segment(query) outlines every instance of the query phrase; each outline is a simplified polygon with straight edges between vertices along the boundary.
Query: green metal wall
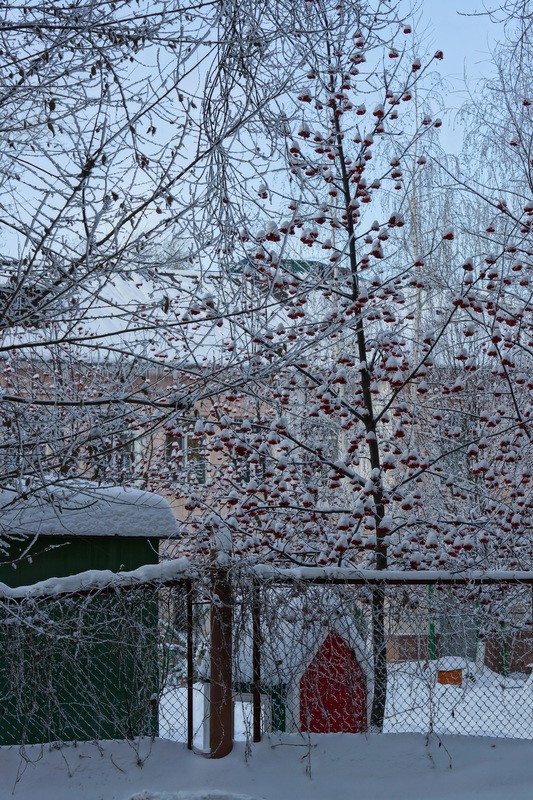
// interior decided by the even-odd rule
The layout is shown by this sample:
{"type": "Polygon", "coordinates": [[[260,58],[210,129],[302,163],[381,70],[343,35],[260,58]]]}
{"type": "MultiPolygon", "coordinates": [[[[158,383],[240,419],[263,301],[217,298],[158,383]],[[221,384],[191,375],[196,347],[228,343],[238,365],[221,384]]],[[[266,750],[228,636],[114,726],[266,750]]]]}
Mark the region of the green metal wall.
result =
{"type": "MultiPolygon", "coordinates": [[[[157,734],[157,710],[153,698],[157,696],[158,668],[157,636],[158,606],[156,591],[104,593],[92,597],[82,596],[20,604],[13,601],[0,606],[0,744],[123,738],[157,734]]],[[[13,586],[26,585],[51,577],[60,577],[91,569],[132,570],[144,564],[157,562],[157,539],[88,537],[68,540],[62,537],[41,537],[26,552],[29,542],[18,542],[13,546],[7,563],[0,565],[0,581],[13,586]],[[13,558],[17,564],[16,570],[11,565],[13,558]]]]}
{"type": "Polygon", "coordinates": [[[153,564],[158,562],[158,539],[133,537],[79,537],[71,538],[55,536],[38,537],[33,543],[31,536],[21,541],[13,540],[9,541],[9,554],[6,558],[0,557],[0,581],[11,587],[29,585],[53,577],[63,577],[92,569],[100,570],[129,571],[145,564],[153,564]]]}

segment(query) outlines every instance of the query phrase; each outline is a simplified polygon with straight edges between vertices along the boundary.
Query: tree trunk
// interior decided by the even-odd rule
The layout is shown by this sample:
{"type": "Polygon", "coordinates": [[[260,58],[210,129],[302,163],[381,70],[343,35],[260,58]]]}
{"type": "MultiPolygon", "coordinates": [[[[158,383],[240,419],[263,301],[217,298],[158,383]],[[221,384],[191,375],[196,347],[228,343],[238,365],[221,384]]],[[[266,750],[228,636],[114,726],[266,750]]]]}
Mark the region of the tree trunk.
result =
{"type": "Polygon", "coordinates": [[[384,620],[384,609],[385,593],[383,587],[375,587],[372,593],[372,635],[374,670],[374,677],[373,698],[370,721],[370,732],[382,732],[385,712],[387,689],[387,671],[386,648],[384,620]]]}

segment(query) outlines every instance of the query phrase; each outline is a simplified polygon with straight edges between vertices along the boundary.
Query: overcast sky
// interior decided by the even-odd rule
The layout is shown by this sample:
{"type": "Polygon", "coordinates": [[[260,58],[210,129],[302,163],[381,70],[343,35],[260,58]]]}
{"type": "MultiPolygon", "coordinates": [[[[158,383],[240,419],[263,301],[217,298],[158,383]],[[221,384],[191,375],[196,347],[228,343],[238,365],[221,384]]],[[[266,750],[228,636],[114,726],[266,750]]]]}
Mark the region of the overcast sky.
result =
{"type": "MultiPolygon", "coordinates": [[[[465,84],[465,77],[470,91],[475,92],[476,84],[491,71],[491,50],[503,33],[501,26],[492,23],[487,16],[468,16],[484,10],[483,0],[422,0],[420,8],[422,25],[417,25],[418,35],[423,30],[427,33],[425,43],[429,51],[439,48],[443,50],[445,57],[438,72],[446,79],[446,92],[443,98],[444,104],[448,109],[459,109],[468,96],[465,84]]],[[[460,149],[462,138],[458,130],[459,126],[454,127],[453,115],[449,115],[441,132],[441,142],[446,150],[456,152],[460,149]]]]}
{"type": "Polygon", "coordinates": [[[423,17],[428,23],[428,33],[434,45],[444,50],[446,58],[446,73],[461,79],[465,69],[470,78],[479,78],[486,70],[487,62],[491,48],[502,31],[500,26],[490,22],[487,16],[467,16],[483,10],[482,0],[423,0],[421,7],[423,17]]]}

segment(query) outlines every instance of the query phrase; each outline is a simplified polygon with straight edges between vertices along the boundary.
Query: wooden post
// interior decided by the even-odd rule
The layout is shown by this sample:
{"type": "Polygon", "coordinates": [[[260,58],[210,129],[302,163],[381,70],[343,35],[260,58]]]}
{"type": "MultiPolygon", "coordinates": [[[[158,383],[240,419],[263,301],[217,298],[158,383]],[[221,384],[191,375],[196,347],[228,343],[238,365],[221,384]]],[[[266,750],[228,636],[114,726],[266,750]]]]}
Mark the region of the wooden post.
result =
{"type": "Polygon", "coordinates": [[[192,590],[192,584],[190,580],[186,580],[186,623],[187,645],[187,748],[192,751],[193,743],[193,731],[194,727],[193,712],[193,686],[194,674],[193,651],[193,613],[192,590]]]}
{"type": "Polygon", "coordinates": [[[212,758],[222,758],[231,752],[233,745],[233,697],[232,664],[232,594],[227,568],[223,566],[213,566],[212,583],[213,599],[211,607],[210,702],[210,752],[212,758]]]}
{"type": "Polygon", "coordinates": [[[252,660],[253,682],[253,743],[261,742],[261,709],[260,686],[261,677],[260,672],[261,641],[260,622],[260,598],[259,587],[254,580],[252,591],[252,660]]]}

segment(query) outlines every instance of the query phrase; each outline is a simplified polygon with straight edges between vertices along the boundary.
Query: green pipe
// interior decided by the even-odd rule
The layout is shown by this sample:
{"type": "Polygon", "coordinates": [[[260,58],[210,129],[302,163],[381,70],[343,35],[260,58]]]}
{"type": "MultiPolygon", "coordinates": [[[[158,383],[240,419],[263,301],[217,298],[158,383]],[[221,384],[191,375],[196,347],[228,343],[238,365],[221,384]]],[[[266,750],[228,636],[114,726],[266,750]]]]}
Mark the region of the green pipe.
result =
{"type": "Polygon", "coordinates": [[[432,661],[436,659],[436,641],[435,624],[434,620],[432,616],[432,604],[434,587],[432,584],[428,584],[428,592],[429,614],[429,657],[432,661]]]}
{"type": "Polygon", "coordinates": [[[505,632],[505,628],[502,623],[501,630],[501,643],[500,647],[501,659],[501,665],[502,675],[507,678],[508,674],[507,646],[505,632]]]}

